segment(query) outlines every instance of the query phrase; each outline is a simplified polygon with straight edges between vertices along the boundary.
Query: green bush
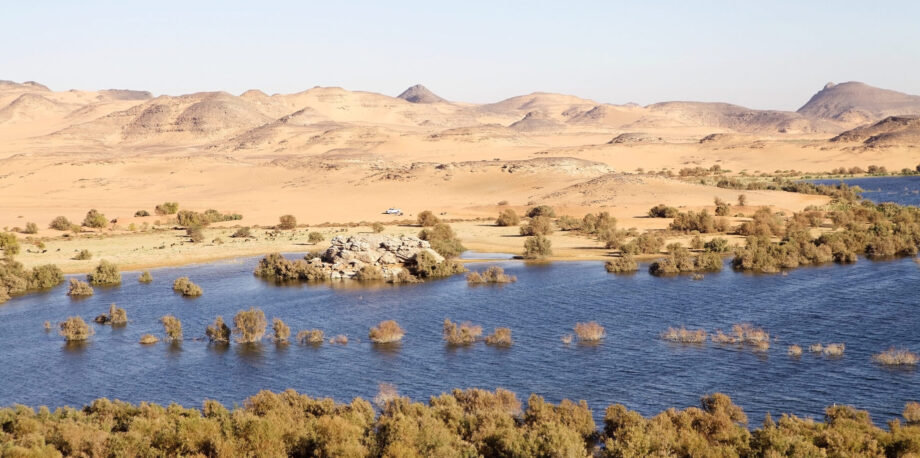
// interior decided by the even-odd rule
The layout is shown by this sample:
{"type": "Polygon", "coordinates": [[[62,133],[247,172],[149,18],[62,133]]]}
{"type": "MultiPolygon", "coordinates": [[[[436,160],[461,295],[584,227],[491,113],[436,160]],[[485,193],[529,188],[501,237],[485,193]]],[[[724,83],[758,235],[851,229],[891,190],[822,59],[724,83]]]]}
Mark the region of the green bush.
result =
{"type": "Polygon", "coordinates": [[[64,231],[70,230],[73,225],[66,217],[62,216],[57,216],[59,217],[54,218],[49,225],[49,228],[64,231]]]}
{"type": "Polygon", "coordinates": [[[660,234],[653,232],[646,232],[641,234],[633,240],[621,247],[621,250],[624,255],[655,254],[659,253],[664,244],[664,239],[660,234]]]}
{"type": "Polygon", "coordinates": [[[285,230],[295,229],[297,226],[297,220],[293,215],[287,214],[286,215],[282,215],[279,219],[278,229],[285,230]]]}
{"type": "Polygon", "coordinates": [[[256,276],[281,282],[290,281],[309,281],[324,280],[328,279],[328,275],[320,268],[314,266],[305,260],[301,260],[291,261],[285,258],[279,253],[273,253],[268,255],[260,261],[254,272],[256,276]]]}
{"type": "Polygon", "coordinates": [[[724,218],[720,218],[716,219],[705,210],[699,212],[689,211],[685,213],[678,213],[670,225],[670,229],[677,231],[688,232],[696,231],[700,233],[705,233],[724,232],[728,229],[727,222],[724,218]]]}
{"type": "Polygon", "coordinates": [[[90,296],[94,294],[94,290],[92,288],[88,283],[78,280],[71,277],[67,295],[73,297],[90,296]]]}
{"type": "Polygon", "coordinates": [[[496,226],[517,226],[520,222],[520,218],[514,210],[510,208],[508,208],[501,211],[496,221],[496,226]]]}
{"type": "Polygon", "coordinates": [[[530,260],[541,259],[552,255],[552,245],[551,241],[542,235],[537,234],[525,240],[524,245],[523,257],[530,260]]]}
{"type": "Polygon", "coordinates": [[[466,249],[465,248],[451,227],[445,223],[438,223],[431,227],[421,230],[418,236],[421,239],[429,242],[432,249],[446,258],[455,258],[466,249]]]}
{"type": "Polygon", "coordinates": [[[751,221],[745,222],[738,228],[738,234],[748,236],[764,236],[768,237],[775,236],[779,236],[784,234],[783,223],[780,217],[776,215],[767,207],[762,207],[755,212],[751,221]]]}
{"type": "Polygon", "coordinates": [[[87,214],[82,224],[83,226],[93,228],[105,228],[108,224],[108,220],[105,215],[101,213],[95,209],[91,209],[87,214]]]}
{"type": "Polygon", "coordinates": [[[648,211],[648,216],[655,218],[674,218],[678,214],[678,210],[674,207],[667,206],[663,204],[659,204],[648,211]]]}
{"type": "Polygon", "coordinates": [[[20,252],[20,245],[15,234],[6,232],[0,232],[0,251],[6,258],[11,258],[20,252]]]}
{"type": "Polygon", "coordinates": [[[91,273],[87,275],[87,279],[91,285],[100,286],[117,285],[121,283],[121,275],[116,265],[105,260],[101,260],[91,273]]]}
{"type": "Polygon", "coordinates": [[[721,253],[728,252],[730,248],[728,240],[724,238],[720,237],[715,237],[703,245],[703,249],[708,252],[721,253]]]}

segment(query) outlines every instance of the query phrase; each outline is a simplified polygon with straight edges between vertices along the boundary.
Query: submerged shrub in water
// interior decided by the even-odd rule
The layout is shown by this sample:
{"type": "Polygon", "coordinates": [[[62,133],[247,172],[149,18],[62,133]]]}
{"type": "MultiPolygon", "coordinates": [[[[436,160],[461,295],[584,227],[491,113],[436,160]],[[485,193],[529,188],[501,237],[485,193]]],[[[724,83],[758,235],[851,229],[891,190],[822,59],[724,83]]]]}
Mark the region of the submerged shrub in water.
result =
{"type": "Polygon", "coordinates": [[[583,323],[579,322],[574,327],[574,332],[580,341],[585,342],[595,342],[605,338],[605,328],[594,321],[583,323]]]}
{"type": "Polygon", "coordinates": [[[59,334],[64,337],[66,341],[84,341],[94,334],[94,330],[88,326],[86,322],[79,316],[74,316],[59,324],[60,329],[59,334]]]}
{"type": "Polygon", "coordinates": [[[236,340],[239,343],[252,343],[260,341],[263,337],[267,326],[267,321],[263,311],[250,306],[249,311],[239,311],[234,318],[234,327],[233,332],[237,335],[236,340]]]}
{"type": "Polygon", "coordinates": [[[121,283],[122,278],[117,266],[114,264],[106,260],[101,260],[100,262],[91,273],[86,276],[90,284],[95,285],[101,285],[105,286],[110,285],[117,285],[121,283]]]}
{"type": "Polygon", "coordinates": [[[510,328],[504,327],[498,327],[500,328],[495,328],[492,334],[486,337],[485,341],[487,345],[502,346],[511,346],[513,342],[512,341],[512,333],[510,328]]]}
{"type": "Polygon", "coordinates": [[[397,342],[401,340],[405,333],[404,331],[395,320],[387,320],[381,322],[376,326],[371,328],[369,332],[369,338],[372,342],[380,344],[391,343],[397,342]]]}
{"type": "Polygon", "coordinates": [[[790,356],[797,357],[801,356],[803,352],[802,347],[794,344],[789,346],[787,351],[790,356]]]}
{"type": "Polygon", "coordinates": [[[468,322],[457,324],[445,318],[443,325],[443,339],[450,345],[469,345],[475,343],[482,334],[482,327],[468,322]]]}
{"type": "Polygon", "coordinates": [[[317,329],[312,329],[310,330],[304,330],[300,331],[297,335],[297,340],[302,344],[319,344],[323,343],[324,339],[324,331],[317,329]]]}
{"type": "Polygon", "coordinates": [[[182,326],[179,319],[171,315],[165,315],[160,320],[163,325],[166,336],[166,340],[170,342],[180,342],[183,338],[182,326]]]}
{"type": "Polygon", "coordinates": [[[466,278],[469,284],[506,283],[516,282],[517,278],[514,276],[510,276],[504,273],[504,269],[498,266],[491,266],[481,273],[477,272],[472,272],[468,274],[466,278]]]}
{"type": "Polygon", "coordinates": [[[86,296],[91,296],[94,292],[92,287],[88,283],[78,280],[74,278],[71,278],[67,295],[75,297],[86,296]]]}
{"type": "Polygon", "coordinates": [[[610,273],[625,273],[638,271],[638,263],[630,255],[624,255],[606,262],[605,267],[606,271],[610,273]]]}
{"type": "Polygon", "coordinates": [[[225,323],[221,316],[217,316],[215,320],[211,325],[207,326],[205,333],[209,340],[214,343],[229,343],[231,334],[231,330],[225,323]]]}
{"type": "Polygon", "coordinates": [[[662,339],[673,342],[688,344],[697,344],[704,343],[707,338],[707,334],[705,330],[701,329],[691,330],[682,326],[679,328],[670,327],[661,335],[662,339]]]}
{"type": "Polygon", "coordinates": [[[140,344],[145,345],[155,344],[155,343],[159,342],[159,338],[151,334],[144,334],[141,338],[139,342],[140,344]]]}
{"type": "Polygon", "coordinates": [[[189,297],[197,297],[203,295],[203,290],[197,285],[190,281],[189,277],[180,277],[175,280],[173,287],[174,291],[180,293],[184,296],[189,297]]]}
{"type": "Polygon", "coordinates": [[[277,343],[283,343],[288,341],[291,334],[290,328],[279,318],[274,318],[272,323],[273,335],[273,340],[277,343]]]}
{"type": "Polygon", "coordinates": [[[876,363],[889,366],[915,366],[920,361],[920,357],[916,354],[905,349],[899,349],[891,348],[883,352],[872,356],[872,358],[876,363]]]}
{"type": "Polygon", "coordinates": [[[149,283],[153,281],[153,278],[149,271],[145,271],[140,274],[138,281],[141,283],[149,283]]]}

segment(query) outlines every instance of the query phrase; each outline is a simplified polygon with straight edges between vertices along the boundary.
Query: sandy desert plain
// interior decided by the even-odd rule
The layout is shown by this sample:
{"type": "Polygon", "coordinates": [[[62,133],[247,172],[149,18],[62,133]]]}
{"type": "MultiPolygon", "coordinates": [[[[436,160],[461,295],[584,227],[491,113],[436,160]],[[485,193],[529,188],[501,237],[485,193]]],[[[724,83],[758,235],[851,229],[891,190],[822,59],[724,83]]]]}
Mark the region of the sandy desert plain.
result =
{"type": "MultiPolygon", "coordinates": [[[[559,215],[579,216],[604,210],[617,218],[619,228],[666,229],[671,220],[646,217],[649,207],[662,203],[684,210],[712,209],[715,196],[734,204],[740,191],[702,184],[699,176],[680,176],[681,169],[720,168],[711,178],[785,174],[800,176],[873,165],[895,172],[918,164],[920,98],[859,83],[827,84],[796,112],[756,110],[723,103],[665,102],[647,106],[606,104],[569,95],[536,92],[484,105],[447,101],[418,84],[397,97],[333,87],[316,87],[298,93],[268,95],[254,88],[239,95],[211,92],[172,96],[132,90],[55,91],[35,82],[0,82],[0,224],[11,231],[33,221],[38,227],[17,259],[28,267],[52,262],[68,273],[89,271],[95,263],[70,259],[83,248],[126,269],[185,264],[230,257],[323,248],[307,242],[308,227],[327,236],[366,232],[372,222],[384,223],[386,233],[415,235],[419,229],[411,224],[420,211],[429,210],[450,222],[468,250],[519,253],[523,242],[516,227],[497,227],[492,222],[502,208],[511,208],[522,214],[535,204],[552,205],[559,215]],[[182,209],[201,211],[211,209],[243,215],[243,219],[215,224],[205,230],[206,242],[194,244],[168,218],[154,214],[155,205],[177,201],[182,209]],[[257,226],[268,235],[281,214],[294,214],[301,228],[291,233],[240,240],[227,237],[239,226],[257,226]],[[112,221],[106,228],[69,233],[47,228],[58,215],[78,224],[93,207],[112,221]],[[401,208],[403,216],[383,214],[390,207],[401,208]],[[152,216],[135,217],[137,210],[148,210],[152,216]]],[[[779,191],[746,191],[747,205],[733,208],[730,220],[736,224],[762,206],[789,213],[828,202],[828,197],[779,191]]],[[[611,255],[598,240],[558,231],[551,235],[555,259],[602,259],[611,255]]]]}

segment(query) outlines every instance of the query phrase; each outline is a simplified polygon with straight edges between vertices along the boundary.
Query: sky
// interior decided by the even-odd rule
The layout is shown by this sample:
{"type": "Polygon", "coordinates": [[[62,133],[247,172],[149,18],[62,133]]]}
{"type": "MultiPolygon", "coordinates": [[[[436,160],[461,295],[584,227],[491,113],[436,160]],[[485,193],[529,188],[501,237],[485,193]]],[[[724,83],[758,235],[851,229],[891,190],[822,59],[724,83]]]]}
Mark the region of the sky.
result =
{"type": "Polygon", "coordinates": [[[796,110],[828,82],[860,81],[879,87],[920,95],[920,1],[807,1],[553,1],[382,2],[378,1],[156,1],[104,0],[4,2],[0,9],[0,80],[37,81],[57,90],[122,88],[148,90],[158,95],[222,90],[237,94],[254,87],[269,93],[297,92],[316,86],[334,86],[394,95],[419,82],[448,100],[483,103],[537,91],[567,93],[607,103],[652,103],[671,100],[722,101],[754,108],[796,110]]]}

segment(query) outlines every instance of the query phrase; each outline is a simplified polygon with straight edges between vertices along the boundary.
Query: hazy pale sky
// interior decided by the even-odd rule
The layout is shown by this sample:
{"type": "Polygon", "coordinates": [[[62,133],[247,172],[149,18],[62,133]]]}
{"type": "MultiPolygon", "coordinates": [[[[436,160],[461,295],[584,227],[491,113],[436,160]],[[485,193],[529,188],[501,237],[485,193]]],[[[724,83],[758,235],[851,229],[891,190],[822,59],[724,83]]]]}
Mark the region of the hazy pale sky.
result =
{"type": "Polygon", "coordinates": [[[97,0],[16,2],[4,0],[0,12],[0,79],[38,81],[56,90],[118,88],[144,89],[163,95],[222,89],[235,94],[254,87],[269,92],[297,92],[320,84],[394,95],[419,82],[446,99],[485,103],[535,91],[567,93],[610,103],[651,103],[668,100],[724,101],[754,108],[796,109],[827,82],[860,81],[877,86],[920,95],[920,1],[701,1],[595,2],[487,1],[440,2],[322,1],[155,1],[97,0]]]}

